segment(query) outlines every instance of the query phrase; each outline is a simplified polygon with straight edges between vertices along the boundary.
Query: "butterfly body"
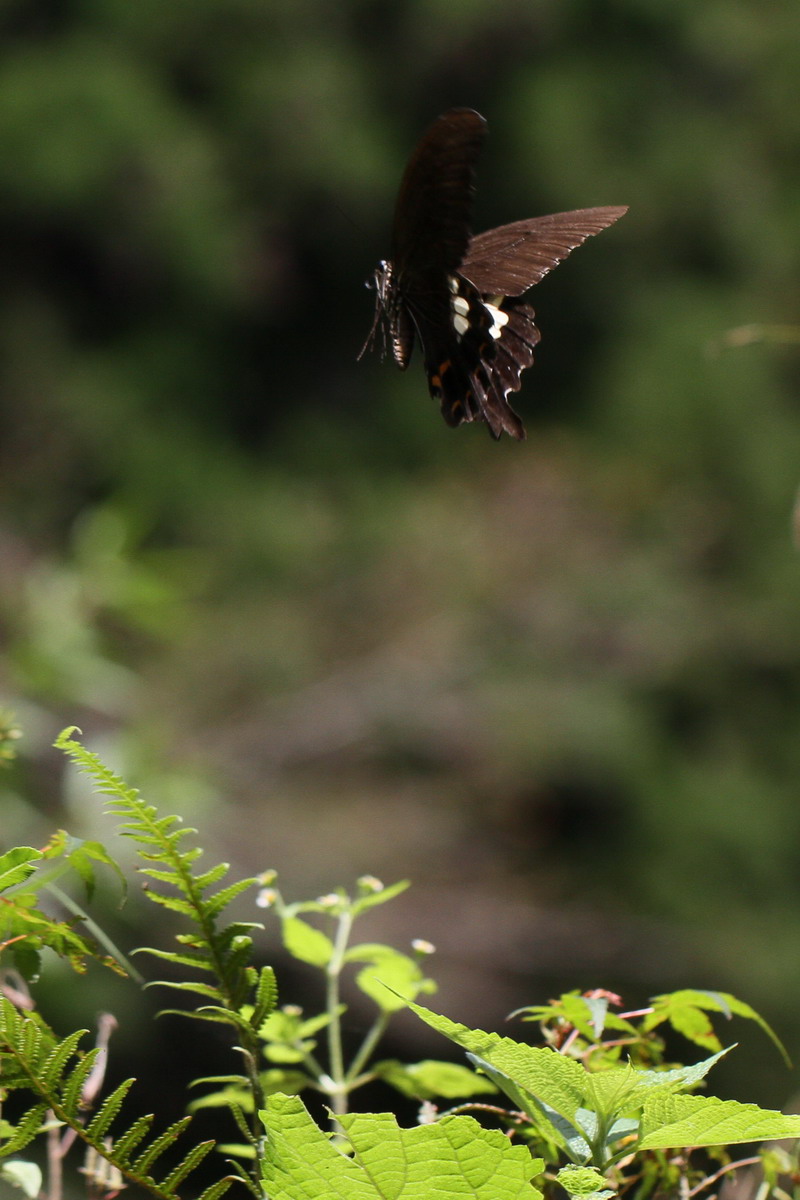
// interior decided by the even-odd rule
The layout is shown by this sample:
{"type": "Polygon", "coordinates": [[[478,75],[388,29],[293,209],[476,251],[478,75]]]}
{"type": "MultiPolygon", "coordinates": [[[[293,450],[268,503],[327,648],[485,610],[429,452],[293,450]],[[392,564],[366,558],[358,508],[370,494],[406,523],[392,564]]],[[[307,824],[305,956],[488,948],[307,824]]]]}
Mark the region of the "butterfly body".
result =
{"type": "Polygon", "coordinates": [[[429,388],[449,426],[482,419],[496,439],[504,432],[519,440],[525,437],[524,425],[508,403],[508,394],[520,388],[522,371],[533,364],[533,351],[540,338],[532,308],[520,297],[575,247],[622,216],[626,208],[594,208],[519,221],[472,237],[471,214],[475,188],[475,167],[486,129],[484,118],[470,109],[452,109],[432,124],[411,156],[400,185],[393,223],[391,258],[380,263],[372,279],[376,294],[375,319],[367,347],[381,323],[398,367],[407,368],[417,336],[421,344],[429,388]]]}

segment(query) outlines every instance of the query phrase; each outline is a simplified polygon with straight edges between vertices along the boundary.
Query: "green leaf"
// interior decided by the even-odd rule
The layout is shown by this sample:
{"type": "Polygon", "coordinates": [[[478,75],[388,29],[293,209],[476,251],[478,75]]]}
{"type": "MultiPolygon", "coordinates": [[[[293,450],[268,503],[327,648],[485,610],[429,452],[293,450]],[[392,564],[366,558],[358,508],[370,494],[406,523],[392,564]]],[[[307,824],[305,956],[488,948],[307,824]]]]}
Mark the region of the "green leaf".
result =
{"type": "Polygon", "coordinates": [[[573,1124],[576,1111],[584,1104],[587,1074],[581,1064],[558,1053],[550,1048],[532,1047],[495,1034],[471,1029],[413,1003],[407,1006],[429,1025],[455,1042],[468,1052],[473,1062],[482,1068],[491,1067],[486,1073],[515,1103],[531,1115],[542,1115],[542,1104],[573,1124]]]}
{"type": "Polygon", "coordinates": [[[124,892],[128,889],[125,877],[120,867],[100,842],[94,841],[84,841],[76,843],[73,849],[68,853],[68,862],[73,868],[83,881],[87,895],[91,899],[95,889],[95,878],[94,863],[98,862],[109,867],[115,872],[124,892]]]}
{"type": "Polygon", "coordinates": [[[17,847],[0,856],[0,891],[4,891],[10,887],[23,883],[37,869],[33,864],[43,857],[42,852],[30,847],[17,847]]]}
{"type": "Polygon", "coordinates": [[[729,1019],[735,1015],[755,1022],[776,1047],[787,1065],[791,1067],[791,1061],[782,1043],[769,1025],[753,1008],[729,993],[694,989],[682,989],[675,992],[657,996],[652,999],[653,1011],[643,1022],[643,1029],[649,1030],[666,1021],[687,1038],[710,1049],[719,1050],[720,1043],[706,1014],[710,1012],[720,1013],[729,1019]]]}
{"type": "Polygon", "coordinates": [[[678,1095],[664,1096],[656,1095],[644,1105],[641,1123],[641,1139],[638,1144],[637,1149],[667,1149],[686,1146],[728,1145],[733,1143],[800,1137],[800,1115],[788,1115],[772,1110],[764,1110],[755,1105],[730,1100],[724,1101],[714,1097],[678,1095]]]}
{"type": "Polygon", "coordinates": [[[376,906],[386,903],[406,890],[410,885],[410,881],[401,881],[392,885],[387,886],[378,891],[370,891],[360,896],[354,901],[352,911],[354,917],[376,906]]]}
{"type": "Polygon", "coordinates": [[[318,967],[326,967],[331,960],[334,952],[333,944],[327,936],[304,921],[295,917],[285,917],[282,921],[282,935],[285,948],[294,958],[318,967]]]}
{"type": "Polygon", "coordinates": [[[354,1152],[351,1160],[340,1153],[316,1125],[299,1099],[278,1094],[271,1099],[263,1118],[268,1135],[263,1167],[265,1188],[272,1200],[397,1200],[501,1200],[541,1200],[541,1195],[529,1182],[531,1176],[541,1170],[542,1164],[532,1159],[526,1146],[513,1146],[502,1133],[483,1129],[472,1117],[457,1116],[407,1130],[400,1128],[392,1114],[349,1114],[340,1120],[354,1152]]]}
{"type": "Polygon", "coordinates": [[[637,1109],[656,1093],[669,1094],[696,1086],[727,1051],[723,1050],[700,1063],[667,1071],[643,1070],[634,1068],[629,1064],[597,1072],[587,1072],[585,1076],[585,1095],[588,1106],[606,1117],[613,1116],[625,1110],[637,1109]]]}
{"type": "Polygon", "coordinates": [[[372,1072],[405,1096],[422,1100],[430,1100],[440,1097],[448,1099],[465,1098],[480,1094],[495,1093],[497,1089],[490,1079],[462,1065],[428,1059],[414,1064],[405,1064],[395,1060],[388,1060],[375,1065],[372,1072]]]}
{"type": "Polygon", "coordinates": [[[607,1181],[603,1175],[593,1167],[566,1166],[557,1173],[557,1181],[567,1192],[570,1197],[574,1197],[578,1200],[602,1200],[615,1194],[613,1189],[608,1187],[607,1181]]]}
{"type": "MultiPolygon", "coordinates": [[[[369,964],[356,975],[356,985],[386,1013],[396,1012],[405,1007],[407,1001],[414,999],[422,990],[432,990],[431,981],[426,981],[418,963],[409,957],[389,948],[380,946],[375,948],[375,954],[367,959],[369,964]]],[[[352,953],[347,956],[349,961],[363,961],[365,955],[352,953]]]]}

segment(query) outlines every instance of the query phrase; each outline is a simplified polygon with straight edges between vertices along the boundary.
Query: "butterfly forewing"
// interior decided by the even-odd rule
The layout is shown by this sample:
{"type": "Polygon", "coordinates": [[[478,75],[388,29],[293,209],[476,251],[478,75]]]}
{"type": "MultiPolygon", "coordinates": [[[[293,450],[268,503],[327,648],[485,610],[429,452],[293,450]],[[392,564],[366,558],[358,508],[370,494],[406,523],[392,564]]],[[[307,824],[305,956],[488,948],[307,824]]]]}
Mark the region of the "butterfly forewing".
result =
{"type": "Polygon", "coordinates": [[[486,121],[477,113],[468,109],[453,109],[436,120],[421,140],[408,163],[401,182],[396,205],[392,236],[392,259],[397,287],[407,285],[412,296],[420,278],[432,280],[439,275],[439,284],[446,284],[445,276],[459,266],[467,250],[471,232],[471,219],[475,187],[475,168],[486,130],[486,121]]]}
{"type": "Polygon", "coordinates": [[[619,219],[628,210],[623,207],[600,207],[560,213],[516,222],[473,236],[459,270],[484,293],[518,296],[537,283],[575,248],[619,219]]]}

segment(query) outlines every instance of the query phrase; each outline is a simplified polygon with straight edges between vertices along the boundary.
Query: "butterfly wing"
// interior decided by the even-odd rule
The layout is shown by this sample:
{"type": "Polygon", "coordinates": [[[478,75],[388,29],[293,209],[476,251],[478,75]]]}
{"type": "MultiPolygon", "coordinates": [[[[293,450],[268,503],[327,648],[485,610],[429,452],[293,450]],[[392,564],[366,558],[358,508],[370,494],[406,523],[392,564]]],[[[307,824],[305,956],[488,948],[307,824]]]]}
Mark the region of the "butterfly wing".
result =
{"type": "Polygon", "coordinates": [[[508,224],[473,237],[458,270],[459,292],[466,292],[469,285],[492,318],[489,339],[475,345],[474,361],[467,373],[473,404],[459,402],[451,385],[448,410],[442,397],[442,412],[448,424],[483,418],[496,438],[503,431],[520,440],[525,435],[522,423],[507,401],[510,393],[520,389],[522,372],[533,364],[535,347],[540,339],[533,308],[519,298],[588,237],[601,231],[628,211],[623,207],[604,207],[554,214],[508,224]]]}
{"type": "Polygon", "coordinates": [[[471,109],[452,109],[433,122],[414,150],[402,177],[394,214],[391,257],[397,286],[403,288],[413,300],[426,283],[444,283],[448,273],[454,271],[463,260],[470,241],[472,209],[475,191],[475,168],[486,131],[485,119],[471,109]]]}
{"type": "Polygon", "coordinates": [[[525,439],[524,425],[507,401],[508,393],[519,388],[521,371],[533,363],[533,349],[541,336],[533,321],[533,310],[519,301],[509,301],[515,308],[503,311],[488,298],[481,295],[470,281],[458,274],[450,278],[451,307],[449,324],[443,333],[436,329],[422,334],[426,371],[431,395],[439,401],[444,419],[451,427],[475,420],[484,420],[494,438],[499,438],[504,431],[517,440],[525,439]]]}
{"type": "Polygon", "coordinates": [[[373,280],[377,295],[375,324],[366,345],[370,345],[382,319],[397,365],[407,367],[416,333],[421,341],[430,393],[440,401],[443,417],[450,426],[482,419],[496,439],[504,432],[519,440],[526,436],[521,420],[508,403],[508,395],[520,387],[522,372],[533,363],[533,351],[540,338],[531,307],[518,298],[583,241],[624,215],[625,207],[585,209],[517,222],[471,237],[471,218],[475,187],[475,168],[486,131],[485,119],[471,109],[451,109],[431,124],[412,154],[401,181],[393,220],[391,260],[380,263],[373,280]]]}
{"type": "Polygon", "coordinates": [[[471,240],[458,270],[483,293],[489,295],[518,296],[538,282],[573,250],[589,237],[602,231],[627,212],[627,207],[599,207],[553,214],[512,223],[475,235],[471,240]]]}

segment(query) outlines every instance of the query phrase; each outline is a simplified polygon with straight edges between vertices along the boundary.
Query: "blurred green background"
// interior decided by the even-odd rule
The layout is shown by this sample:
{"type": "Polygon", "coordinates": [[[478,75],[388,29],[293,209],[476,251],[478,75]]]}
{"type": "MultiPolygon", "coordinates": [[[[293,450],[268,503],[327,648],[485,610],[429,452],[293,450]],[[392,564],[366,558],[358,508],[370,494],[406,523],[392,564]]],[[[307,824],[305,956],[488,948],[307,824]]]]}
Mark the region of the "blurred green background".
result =
{"type": "MultiPolygon", "coordinates": [[[[800,1058],[800,809],[799,804],[800,566],[790,527],[800,468],[800,346],[759,338],[731,347],[729,331],[751,324],[792,325],[800,313],[800,15],[797,0],[291,0],[7,0],[0,9],[0,697],[26,728],[18,766],[2,775],[2,843],[42,842],[55,825],[110,841],[112,828],[49,746],[68,722],[159,806],[201,826],[210,856],[247,873],[275,865],[287,896],[316,895],[365,871],[416,884],[373,928],[376,938],[434,940],[441,1006],[458,1019],[495,1027],[507,1011],[567,987],[610,986],[634,1004],[669,986],[731,989],[763,1012],[800,1058]],[[483,427],[445,428],[416,359],[407,373],[357,355],[373,313],[363,282],[385,254],[396,187],[407,155],[430,119],[453,104],[479,108],[491,130],[479,174],[476,229],[559,209],[629,203],[630,212],[532,293],[544,338],[517,402],[530,439],[493,444],[483,427]]],[[[780,1106],[796,1083],[762,1042],[740,1054],[741,1097],[780,1106]]]]}

